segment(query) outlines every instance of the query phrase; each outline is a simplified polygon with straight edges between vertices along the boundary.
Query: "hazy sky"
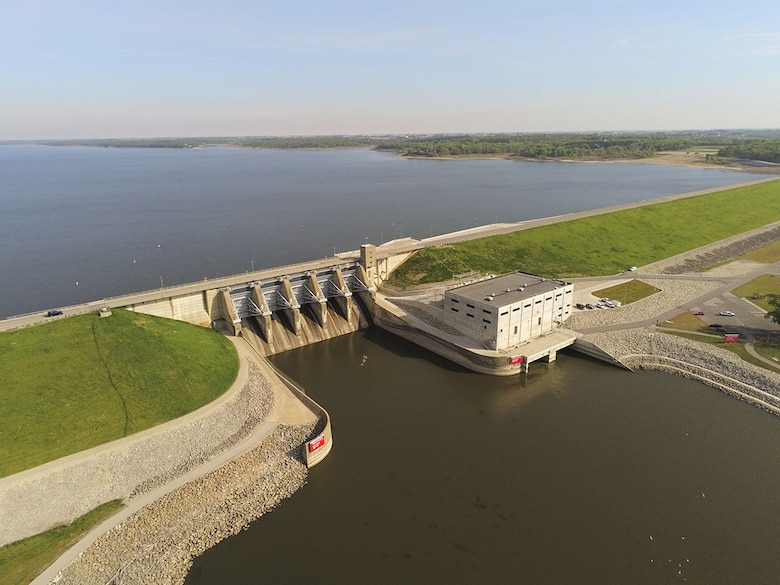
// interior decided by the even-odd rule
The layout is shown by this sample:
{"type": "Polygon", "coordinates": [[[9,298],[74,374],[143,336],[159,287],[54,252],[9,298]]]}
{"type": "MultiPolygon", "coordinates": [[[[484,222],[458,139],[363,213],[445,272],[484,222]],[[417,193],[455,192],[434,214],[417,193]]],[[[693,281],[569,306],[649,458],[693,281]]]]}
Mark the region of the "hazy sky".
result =
{"type": "Polygon", "coordinates": [[[0,139],[459,132],[507,132],[780,127],[780,4],[777,0],[573,1],[480,0],[353,1],[167,0],[0,0],[0,139]]]}

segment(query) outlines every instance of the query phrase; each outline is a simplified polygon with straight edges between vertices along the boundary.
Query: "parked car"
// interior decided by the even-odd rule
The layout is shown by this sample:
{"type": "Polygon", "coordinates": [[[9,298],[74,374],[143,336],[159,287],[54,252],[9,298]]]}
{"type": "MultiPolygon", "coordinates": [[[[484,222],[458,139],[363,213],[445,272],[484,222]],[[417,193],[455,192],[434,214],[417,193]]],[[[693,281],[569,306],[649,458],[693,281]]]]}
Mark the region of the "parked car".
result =
{"type": "Polygon", "coordinates": [[[719,316],[728,316],[732,317],[735,316],[735,313],[727,310],[723,310],[718,313],[719,316]]]}
{"type": "Polygon", "coordinates": [[[713,323],[708,326],[711,328],[718,328],[722,327],[722,325],[718,323],[713,323]]]}
{"type": "Polygon", "coordinates": [[[45,317],[52,317],[62,315],[63,313],[62,311],[54,309],[55,310],[50,310],[46,313],[45,317]]]}
{"type": "Polygon", "coordinates": [[[705,313],[702,311],[696,311],[692,313],[694,314],[693,315],[699,316],[703,316],[705,313]]]}

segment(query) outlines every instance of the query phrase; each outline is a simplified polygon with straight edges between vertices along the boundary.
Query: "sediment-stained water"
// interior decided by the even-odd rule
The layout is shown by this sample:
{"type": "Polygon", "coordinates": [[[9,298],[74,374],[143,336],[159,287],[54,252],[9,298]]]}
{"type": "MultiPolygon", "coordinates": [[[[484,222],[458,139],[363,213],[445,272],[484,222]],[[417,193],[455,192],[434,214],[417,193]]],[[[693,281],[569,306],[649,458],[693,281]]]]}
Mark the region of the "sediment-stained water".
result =
{"type": "Polygon", "coordinates": [[[224,583],[524,583],[545,584],[770,583],[780,574],[776,545],[780,540],[780,503],[774,494],[780,481],[780,420],[696,382],[665,374],[625,372],[566,352],[554,364],[536,364],[528,377],[498,378],[470,373],[381,331],[369,330],[274,357],[274,362],[306,387],[307,391],[329,410],[333,420],[334,448],[327,460],[311,471],[308,484],[271,514],[197,559],[187,582],[193,585],[224,583]]]}

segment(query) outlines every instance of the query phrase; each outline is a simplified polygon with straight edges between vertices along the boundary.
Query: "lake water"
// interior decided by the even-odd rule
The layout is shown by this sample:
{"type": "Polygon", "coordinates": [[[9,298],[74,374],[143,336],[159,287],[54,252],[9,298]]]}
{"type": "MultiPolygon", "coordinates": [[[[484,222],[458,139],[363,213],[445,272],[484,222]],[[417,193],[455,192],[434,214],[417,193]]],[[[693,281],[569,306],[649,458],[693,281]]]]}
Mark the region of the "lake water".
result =
{"type": "Polygon", "coordinates": [[[639,164],[543,163],[494,160],[435,161],[402,159],[393,154],[364,150],[288,151],[207,148],[203,150],[65,147],[10,145],[0,147],[0,318],[129,293],[329,256],[335,251],[354,250],[367,241],[379,244],[402,236],[426,237],[499,221],[515,221],[556,215],[742,182],[759,177],[713,169],[696,169],[639,164]]]}

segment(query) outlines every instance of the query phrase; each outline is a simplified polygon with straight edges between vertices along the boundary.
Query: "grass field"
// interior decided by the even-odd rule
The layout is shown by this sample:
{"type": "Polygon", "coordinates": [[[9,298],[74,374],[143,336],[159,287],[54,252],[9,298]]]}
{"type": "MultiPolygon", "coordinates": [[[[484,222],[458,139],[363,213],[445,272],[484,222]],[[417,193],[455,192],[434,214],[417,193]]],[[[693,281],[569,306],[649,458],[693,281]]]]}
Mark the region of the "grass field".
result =
{"type": "Polygon", "coordinates": [[[756,305],[767,311],[773,310],[768,300],[771,295],[780,295],[780,277],[771,274],[767,274],[759,277],[731,291],[736,295],[743,298],[748,298],[756,305]],[[761,296],[764,298],[753,298],[757,296],[761,296]]]}
{"type": "Polygon", "coordinates": [[[593,296],[612,299],[620,301],[623,305],[628,304],[652,295],[662,290],[636,279],[631,279],[633,280],[593,292],[593,296]]]}
{"type": "Polygon", "coordinates": [[[102,505],[67,525],[60,526],[38,535],[18,541],[0,548],[0,584],[5,585],[25,585],[29,583],[92,528],[124,506],[121,501],[115,500],[102,505]]]}
{"type": "Polygon", "coordinates": [[[122,310],[114,310],[112,316],[104,318],[91,314],[61,319],[33,327],[0,333],[0,368],[4,381],[0,393],[0,477],[146,429],[188,413],[212,401],[224,392],[235,379],[238,369],[237,355],[230,341],[214,331],[185,323],[122,310]]]}
{"type": "Polygon", "coordinates": [[[504,235],[492,236],[457,244],[420,250],[392,273],[389,284],[401,288],[450,280],[454,274],[475,270],[500,274],[520,270],[556,278],[568,278],[621,273],[631,266],[641,266],[737,234],[780,220],[780,180],[708,194],[549,225],[504,235]]]}
{"type": "Polygon", "coordinates": [[[747,352],[743,342],[729,343],[725,343],[721,337],[717,338],[710,336],[693,333],[687,333],[674,331],[670,331],[666,334],[672,334],[716,346],[734,353],[745,361],[764,368],[774,371],[771,367],[756,358],[747,352]]]}
{"type": "Polygon", "coordinates": [[[749,252],[741,257],[741,259],[764,263],[772,263],[780,261],[780,240],[763,247],[749,252]]]}

